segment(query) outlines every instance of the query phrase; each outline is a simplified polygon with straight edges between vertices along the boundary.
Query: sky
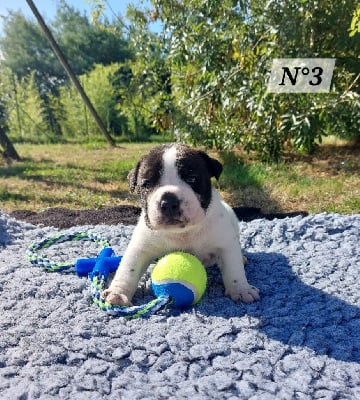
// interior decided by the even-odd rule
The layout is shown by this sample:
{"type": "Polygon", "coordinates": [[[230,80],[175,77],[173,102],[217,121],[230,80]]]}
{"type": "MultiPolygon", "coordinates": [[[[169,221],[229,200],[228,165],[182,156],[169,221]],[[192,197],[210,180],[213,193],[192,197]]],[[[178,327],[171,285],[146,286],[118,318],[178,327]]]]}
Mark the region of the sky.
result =
{"type": "MultiPolygon", "coordinates": [[[[26,1],[27,0],[0,0],[0,37],[2,33],[3,23],[3,18],[8,14],[8,10],[17,11],[21,10],[21,11],[25,16],[34,18],[32,13],[26,1]]],[[[135,5],[139,5],[148,3],[147,1],[135,0],[105,0],[106,9],[105,14],[111,21],[115,16],[119,14],[125,17],[127,5],[131,3],[135,5]]],[[[53,20],[59,0],[32,0],[46,22],[53,20]]],[[[91,11],[91,7],[86,0],[66,0],[67,3],[72,6],[81,11],[85,11],[90,17],[91,11]]],[[[155,26],[153,30],[157,30],[155,26]]]]}

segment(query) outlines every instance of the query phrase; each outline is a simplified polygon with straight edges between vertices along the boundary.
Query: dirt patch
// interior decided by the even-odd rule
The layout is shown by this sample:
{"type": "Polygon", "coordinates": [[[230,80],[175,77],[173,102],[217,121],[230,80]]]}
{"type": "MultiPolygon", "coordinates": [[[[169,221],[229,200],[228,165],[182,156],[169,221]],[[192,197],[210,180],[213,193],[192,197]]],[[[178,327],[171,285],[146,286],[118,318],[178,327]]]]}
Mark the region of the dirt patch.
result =
{"type": "MultiPolygon", "coordinates": [[[[64,208],[50,208],[45,211],[39,213],[27,210],[17,210],[10,213],[10,217],[36,225],[52,226],[61,229],[69,228],[73,226],[88,225],[100,225],[98,224],[115,225],[121,224],[128,225],[135,225],[140,215],[141,209],[134,206],[118,206],[116,207],[110,207],[97,210],[76,210],[64,208]]],[[[306,216],[308,214],[302,211],[298,212],[265,214],[261,212],[260,208],[246,207],[235,207],[234,210],[239,220],[246,221],[250,221],[254,219],[263,218],[269,219],[291,217],[298,215],[306,216]]]]}

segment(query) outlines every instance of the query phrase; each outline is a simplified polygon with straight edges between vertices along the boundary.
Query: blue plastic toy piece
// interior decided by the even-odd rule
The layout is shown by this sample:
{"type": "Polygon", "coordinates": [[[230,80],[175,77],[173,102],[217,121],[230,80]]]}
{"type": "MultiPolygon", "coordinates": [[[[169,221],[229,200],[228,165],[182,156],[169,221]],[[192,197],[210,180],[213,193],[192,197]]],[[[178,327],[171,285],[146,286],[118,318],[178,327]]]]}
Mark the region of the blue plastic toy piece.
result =
{"type": "Polygon", "coordinates": [[[107,281],[109,273],[115,272],[121,262],[122,256],[114,256],[114,250],[110,247],[106,247],[102,249],[97,258],[78,259],[75,265],[76,271],[79,276],[86,276],[91,273],[90,277],[91,279],[96,275],[98,276],[103,275],[107,281]]]}

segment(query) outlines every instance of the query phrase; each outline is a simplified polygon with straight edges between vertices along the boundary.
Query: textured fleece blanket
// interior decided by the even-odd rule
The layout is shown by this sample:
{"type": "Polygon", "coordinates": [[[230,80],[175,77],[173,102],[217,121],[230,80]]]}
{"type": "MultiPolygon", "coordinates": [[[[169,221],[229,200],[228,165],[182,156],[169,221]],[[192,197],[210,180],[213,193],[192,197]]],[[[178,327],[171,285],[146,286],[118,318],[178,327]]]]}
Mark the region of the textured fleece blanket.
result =
{"type": "MultiPolygon", "coordinates": [[[[145,319],[128,320],[110,317],[90,302],[89,280],[69,273],[49,273],[28,263],[24,257],[27,245],[58,233],[56,229],[22,223],[0,213],[0,400],[49,399],[197,399],[360,399],[360,282],[359,278],[360,256],[360,216],[324,214],[269,221],[263,219],[240,224],[242,245],[248,258],[247,273],[249,281],[261,290],[261,300],[251,305],[236,304],[224,296],[220,273],[216,267],[209,270],[208,287],[203,299],[196,307],[181,312],[171,311],[145,319]]],[[[45,254],[52,260],[70,261],[79,257],[95,255],[98,250],[96,243],[82,241],[63,243],[49,248],[45,254]]],[[[123,254],[133,230],[131,226],[102,226],[73,227],[70,231],[92,231],[108,238],[118,254],[123,254]]],[[[152,297],[145,276],[135,297],[135,304],[142,304],[152,297]]]]}

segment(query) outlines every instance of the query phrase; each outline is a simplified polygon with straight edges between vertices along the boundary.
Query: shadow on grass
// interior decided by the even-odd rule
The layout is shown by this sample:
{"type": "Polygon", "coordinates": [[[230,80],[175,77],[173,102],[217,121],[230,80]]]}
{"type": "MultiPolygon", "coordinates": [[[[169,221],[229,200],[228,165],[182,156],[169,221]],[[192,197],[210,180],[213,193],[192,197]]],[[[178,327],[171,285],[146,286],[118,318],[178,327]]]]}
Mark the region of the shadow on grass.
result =
{"type": "Polygon", "coordinates": [[[31,199],[31,197],[30,196],[17,193],[13,193],[11,192],[6,188],[1,188],[0,186],[0,203],[2,202],[6,202],[10,201],[13,202],[26,201],[30,201],[31,199]]]}
{"type": "Polygon", "coordinates": [[[281,213],[281,206],[271,197],[264,187],[268,174],[265,164],[260,163],[246,164],[241,157],[231,152],[221,152],[220,159],[224,167],[218,186],[219,190],[225,190],[229,195],[224,199],[236,208],[243,208],[248,209],[253,214],[260,214],[261,212],[270,213],[281,213]]]}
{"type": "Polygon", "coordinates": [[[8,166],[0,166],[0,176],[7,178],[16,177],[22,179],[49,183],[69,185],[78,185],[79,181],[87,177],[92,177],[96,182],[107,183],[112,181],[111,174],[119,180],[126,179],[128,172],[132,166],[122,163],[103,163],[100,165],[92,164],[86,165],[79,165],[72,163],[60,164],[48,159],[43,159],[40,161],[36,161],[30,158],[23,158],[21,162],[14,163],[8,166]]]}

